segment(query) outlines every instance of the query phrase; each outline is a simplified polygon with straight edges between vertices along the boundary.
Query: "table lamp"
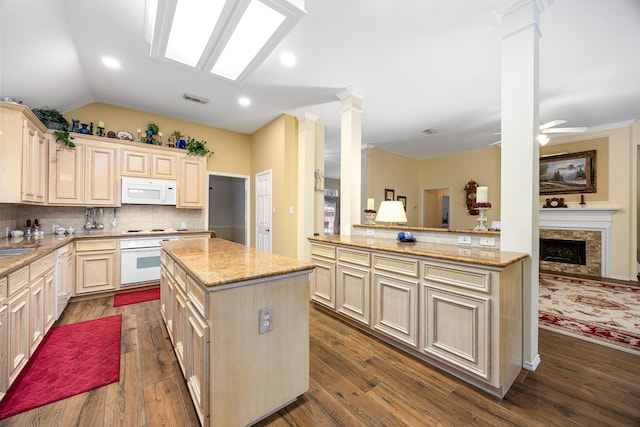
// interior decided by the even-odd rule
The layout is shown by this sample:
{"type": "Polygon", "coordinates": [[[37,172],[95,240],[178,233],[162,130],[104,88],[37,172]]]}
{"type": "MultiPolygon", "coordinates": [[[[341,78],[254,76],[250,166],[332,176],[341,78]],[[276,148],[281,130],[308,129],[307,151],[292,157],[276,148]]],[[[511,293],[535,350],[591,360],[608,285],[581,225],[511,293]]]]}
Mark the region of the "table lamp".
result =
{"type": "Polygon", "coordinates": [[[391,227],[396,223],[406,223],[407,219],[404,207],[401,201],[384,201],[380,204],[375,221],[378,222],[389,222],[391,227]]]}

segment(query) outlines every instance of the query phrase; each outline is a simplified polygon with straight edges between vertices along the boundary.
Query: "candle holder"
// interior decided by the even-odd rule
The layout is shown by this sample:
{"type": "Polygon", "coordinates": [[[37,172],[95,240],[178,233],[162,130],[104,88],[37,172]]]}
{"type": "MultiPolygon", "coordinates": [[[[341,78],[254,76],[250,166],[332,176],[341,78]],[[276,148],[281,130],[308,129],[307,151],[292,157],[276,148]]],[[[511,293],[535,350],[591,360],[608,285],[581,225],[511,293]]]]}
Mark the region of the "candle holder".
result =
{"type": "Polygon", "coordinates": [[[487,231],[489,230],[486,225],[487,219],[486,214],[486,210],[489,210],[491,207],[491,203],[487,202],[481,202],[479,203],[474,203],[472,207],[479,211],[479,216],[477,219],[478,224],[472,229],[475,231],[487,231]]]}
{"type": "Polygon", "coordinates": [[[102,137],[105,136],[104,129],[104,127],[102,127],[98,126],[98,130],[97,135],[102,137]]]}
{"type": "Polygon", "coordinates": [[[375,210],[370,210],[368,209],[364,211],[366,220],[365,219],[365,224],[368,225],[375,225],[375,219],[377,211],[375,210]]]}

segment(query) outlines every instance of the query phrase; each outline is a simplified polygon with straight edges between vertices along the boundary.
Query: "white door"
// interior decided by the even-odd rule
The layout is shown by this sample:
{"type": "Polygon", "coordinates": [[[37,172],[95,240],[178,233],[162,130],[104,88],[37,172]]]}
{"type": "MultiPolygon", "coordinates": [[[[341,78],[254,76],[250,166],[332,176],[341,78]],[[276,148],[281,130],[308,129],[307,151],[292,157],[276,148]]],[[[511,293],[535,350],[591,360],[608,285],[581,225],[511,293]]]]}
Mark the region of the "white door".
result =
{"type": "Polygon", "coordinates": [[[272,172],[269,170],[256,174],[256,248],[265,251],[271,252],[272,246],[271,230],[272,214],[272,172]]]}

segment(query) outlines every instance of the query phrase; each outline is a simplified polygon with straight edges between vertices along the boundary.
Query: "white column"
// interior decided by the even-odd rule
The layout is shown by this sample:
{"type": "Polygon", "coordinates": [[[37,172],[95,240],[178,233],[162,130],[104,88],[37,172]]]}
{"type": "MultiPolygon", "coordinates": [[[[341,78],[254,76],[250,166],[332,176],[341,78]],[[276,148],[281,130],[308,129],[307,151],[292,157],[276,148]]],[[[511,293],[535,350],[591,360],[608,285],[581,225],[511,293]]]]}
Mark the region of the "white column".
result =
{"type": "Polygon", "coordinates": [[[297,259],[306,261],[310,261],[310,245],[307,237],[313,236],[314,231],[315,203],[315,179],[316,127],[317,116],[309,114],[305,114],[297,117],[298,123],[298,208],[297,234],[301,243],[297,245],[297,259]]]}
{"type": "Polygon", "coordinates": [[[354,95],[350,89],[338,93],[338,98],[342,101],[341,120],[341,155],[340,198],[340,229],[342,235],[352,235],[352,225],[360,223],[361,201],[361,140],[362,118],[362,103],[361,98],[354,95]]]}
{"type": "Polygon", "coordinates": [[[528,1],[505,13],[502,18],[502,74],[501,185],[501,250],[526,253],[530,255],[524,266],[523,279],[523,367],[533,371],[541,361],[538,352],[538,275],[539,243],[538,219],[539,195],[539,147],[536,139],[539,125],[539,30],[538,25],[539,11],[536,1],[528,1]]]}

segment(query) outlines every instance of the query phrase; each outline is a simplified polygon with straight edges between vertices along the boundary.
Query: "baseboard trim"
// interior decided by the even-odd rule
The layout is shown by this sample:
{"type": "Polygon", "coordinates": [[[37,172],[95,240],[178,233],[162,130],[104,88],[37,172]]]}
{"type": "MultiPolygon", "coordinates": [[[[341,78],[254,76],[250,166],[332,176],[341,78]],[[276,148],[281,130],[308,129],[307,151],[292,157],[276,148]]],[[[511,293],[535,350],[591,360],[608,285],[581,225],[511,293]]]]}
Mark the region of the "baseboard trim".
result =
{"type": "Polygon", "coordinates": [[[540,354],[536,354],[536,355],[532,362],[528,361],[523,361],[523,368],[530,371],[535,371],[541,362],[540,354]]]}

